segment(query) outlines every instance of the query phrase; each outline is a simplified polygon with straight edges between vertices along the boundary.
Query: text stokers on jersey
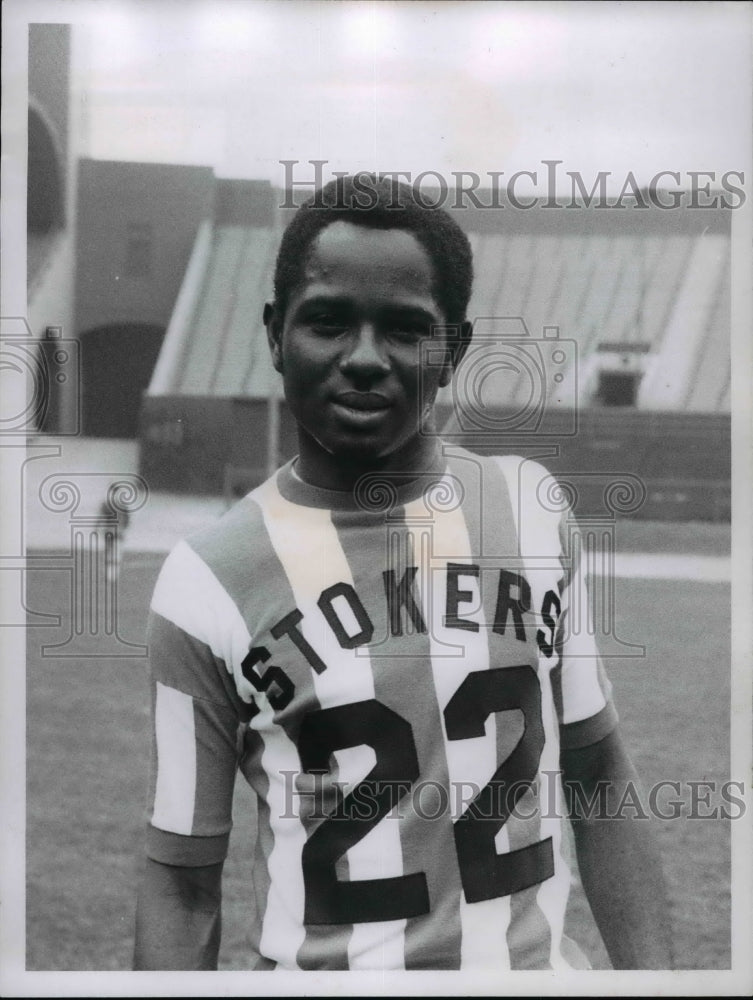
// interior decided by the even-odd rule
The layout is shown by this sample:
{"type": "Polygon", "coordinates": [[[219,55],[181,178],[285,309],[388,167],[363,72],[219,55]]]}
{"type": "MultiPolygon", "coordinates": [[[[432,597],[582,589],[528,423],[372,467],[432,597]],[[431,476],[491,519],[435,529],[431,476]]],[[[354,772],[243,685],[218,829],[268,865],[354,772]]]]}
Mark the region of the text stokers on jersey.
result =
{"type": "MultiPolygon", "coordinates": [[[[324,589],[317,600],[318,608],[342,649],[353,649],[369,643],[374,636],[374,625],[366,607],[351,583],[339,582],[324,589]]],[[[504,635],[512,624],[517,641],[527,642],[527,635],[523,615],[531,610],[531,588],[525,577],[505,569],[494,570],[496,578],[496,606],[491,628],[497,634],[504,635]]],[[[427,627],[416,597],[415,584],[418,567],[408,566],[398,581],[395,569],[385,570],[382,575],[391,636],[403,636],[405,615],[410,620],[413,632],[426,633],[427,627]]],[[[289,704],[295,692],[295,685],[280,667],[271,664],[261,677],[254,668],[270,659],[272,654],[266,646],[252,646],[242,664],[243,675],[258,692],[266,692],[273,709],[281,710],[289,704]]],[[[481,628],[479,622],[463,616],[461,605],[469,605],[475,596],[461,578],[480,578],[481,570],[478,564],[449,562],[446,567],[446,602],[443,622],[445,627],[476,632],[481,628]]],[[[277,641],[286,637],[293,643],[316,673],[322,674],[328,667],[308,641],[300,627],[304,615],[296,606],[271,627],[270,632],[277,641]]],[[[535,639],[540,652],[549,659],[554,653],[556,632],[561,612],[561,603],[558,595],[550,589],[544,595],[540,610],[541,627],[536,630],[535,639]]]]}

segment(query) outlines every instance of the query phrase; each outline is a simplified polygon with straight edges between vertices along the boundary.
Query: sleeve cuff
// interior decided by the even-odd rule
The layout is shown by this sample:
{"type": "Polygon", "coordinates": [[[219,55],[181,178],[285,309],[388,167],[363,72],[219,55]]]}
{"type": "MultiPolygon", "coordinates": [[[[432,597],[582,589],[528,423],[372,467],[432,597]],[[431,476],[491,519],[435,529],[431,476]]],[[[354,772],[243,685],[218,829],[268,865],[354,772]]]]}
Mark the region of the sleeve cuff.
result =
{"type": "Polygon", "coordinates": [[[162,830],[149,824],[147,828],[146,841],[146,852],[149,858],[160,863],[181,867],[197,867],[214,864],[224,861],[228,853],[229,833],[212,836],[186,836],[162,830]]]}
{"type": "Polygon", "coordinates": [[[565,750],[582,748],[598,742],[610,733],[616,726],[619,720],[617,712],[613,703],[610,699],[604,707],[596,714],[586,719],[560,726],[560,747],[565,750]]]}

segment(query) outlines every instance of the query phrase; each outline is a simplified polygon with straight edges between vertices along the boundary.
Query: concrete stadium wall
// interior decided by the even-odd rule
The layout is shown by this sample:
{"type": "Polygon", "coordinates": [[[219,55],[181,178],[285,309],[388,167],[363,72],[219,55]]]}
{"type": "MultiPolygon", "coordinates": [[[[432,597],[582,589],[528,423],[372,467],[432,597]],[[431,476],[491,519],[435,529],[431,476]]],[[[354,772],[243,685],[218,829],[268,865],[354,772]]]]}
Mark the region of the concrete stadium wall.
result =
{"type": "MultiPolygon", "coordinates": [[[[268,458],[267,451],[269,408],[266,400],[242,399],[222,397],[144,396],[140,419],[140,471],[152,490],[235,496],[240,495],[262,482],[267,476],[268,458]]],[[[276,461],[281,464],[297,452],[294,421],[282,402],[279,409],[279,448],[276,461]]]]}
{"type": "Polygon", "coordinates": [[[730,519],[731,421],[728,413],[701,414],[638,411],[614,407],[571,411],[553,408],[545,413],[535,432],[523,436],[512,429],[495,432],[493,426],[514,428],[516,412],[502,409],[484,412],[485,427],[460,426],[450,409],[445,407],[444,437],[481,454],[519,454],[538,459],[573,494],[576,516],[592,518],[622,516],[646,519],[726,521],[730,519]]]}
{"type": "Polygon", "coordinates": [[[213,175],[211,168],[171,165],[97,161],[85,159],[79,165],[79,213],[75,302],[76,330],[79,335],[97,327],[117,323],[147,323],[167,327],[201,221],[212,213],[213,175]],[[138,238],[143,233],[144,249],[143,273],[129,273],[129,243],[138,238]]]}
{"type": "MultiPolygon", "coordinates": [[[[552,409],[535,434],[526,436],[460,429],[447,410],[439,414],[444,439],[480,454],[521,454],[540,460],[566,488],[578,517],[587,519],[621,516],[660,520],[730,520],[730,416],[722,414],[645,413],[614,408],[577,413],[552,409]]],[[[141,415],[141,472],[154,490],[240,496],[266,478],[269,407],[266,400],[174,396],[170,397],[145,397],[141,415]]],[[[278,465],[297,452],[295,424],[284,403],[280,402],[278,465]]],[[[510,414],[502,410],[496,412],[501,422],[510,414]]]]}
{"type": "Polygon", "coordinates": [[[109,162],[84,159],[79,163],[79,203],[75,289],[75,335],[81,343],[81,354],[95,360],[83,366],[81,391],[84,399],[85,433],[96,436],[135,436],[141,392],[148,385],[158,353],[143,337],[145,329],[165,333],[201,222],[212,213],[214,180],[211,168],[157,164],[109,162]],[[119,374],[124,380],[110,414],[105,396],[119,374]],[[124,365],[123,353],[140,354],[124,365]]]}
{"type": "Polygon", "coordinates": [[[232,424],[232,400],[206,397],[154,397],[144,396],[140,418],[140,474],[144,476],[151,489],[177,492],[221,494],[225,466],[230,456],[230,428],[232,424]]]}
{"type": "Polygon", "coordinates": [[[216,179],[214,209],[214,218],[217,225],[240,225],[262,227],[271,227],[275,221],[274,192],[271,184],[266,181],[231,179],[216,179]]]}

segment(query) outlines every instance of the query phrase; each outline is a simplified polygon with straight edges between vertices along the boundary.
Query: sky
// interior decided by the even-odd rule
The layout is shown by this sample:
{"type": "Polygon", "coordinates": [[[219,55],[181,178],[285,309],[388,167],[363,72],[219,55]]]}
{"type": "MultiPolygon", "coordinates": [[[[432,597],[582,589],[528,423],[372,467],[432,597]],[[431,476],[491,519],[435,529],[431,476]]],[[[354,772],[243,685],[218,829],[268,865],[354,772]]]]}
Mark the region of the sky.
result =
{"type": "Polygon", "coordinates": [[[326,170],[435,170],[447,178],[452,171],[543,171],[543,159],[562,160],[561,171],[579,171],[586,178],[611,170],[610,188],[618,191],[628,170],[644,185],[659,171],[712,171],[717,175],[748,166],[751,143],[751,9],[747,3],[436,3],[245,0],[100,0],[96,5],[58,0],[59,19],[74,22],[74,85],[81,106],[80,152],[95,158],[210,164],[219,176],[264,178],[283,186],[282,159],[300,160],[300,177],[312,177],[308,159],[326,159],[326,170]]]}

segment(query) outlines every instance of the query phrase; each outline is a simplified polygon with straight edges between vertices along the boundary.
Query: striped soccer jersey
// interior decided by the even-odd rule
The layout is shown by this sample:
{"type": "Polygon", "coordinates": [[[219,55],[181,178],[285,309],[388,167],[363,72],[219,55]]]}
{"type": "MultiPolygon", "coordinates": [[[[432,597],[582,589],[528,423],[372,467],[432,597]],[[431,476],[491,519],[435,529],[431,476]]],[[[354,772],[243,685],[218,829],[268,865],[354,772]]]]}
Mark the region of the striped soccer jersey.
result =
{"type": "Polygon", "coordinates": [[[539,464],[520,458],[482,458],[446,445],[436,469],[399,487],[365,479],[352,496],[303,484],[289,464],[233,507],[223,518],[172,550],[158,578],[149,619],[155,730],[148,854],[171,865],[208,865],[227,854],[235,773],[240,769],[258,798],[250,930],[257,969],[469,969],[568,968],[563,923],[571,877],[558,772],[560,747],[586,746],[610,733],[617,719],[588,623],[586,588],[568,532],[568,511],[554,510],[553,480],[539,464]]]}

